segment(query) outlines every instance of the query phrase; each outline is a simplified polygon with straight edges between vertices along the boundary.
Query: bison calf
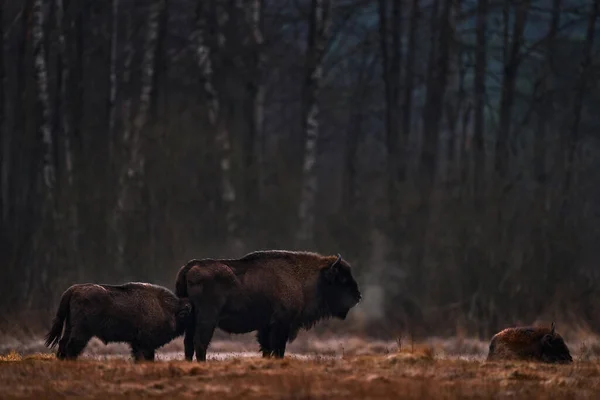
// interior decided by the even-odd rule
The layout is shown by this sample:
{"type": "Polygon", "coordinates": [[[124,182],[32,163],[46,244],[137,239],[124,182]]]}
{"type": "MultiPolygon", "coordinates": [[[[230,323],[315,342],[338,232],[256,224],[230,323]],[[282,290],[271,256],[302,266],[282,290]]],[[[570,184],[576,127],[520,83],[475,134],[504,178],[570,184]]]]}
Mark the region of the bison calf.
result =
{"type": "Polygon", "coordinates": [[[46,346],[53,348],[58,343],[57,359],[76,359],[94,335],[105,344],[112,342],[129,342],[135,360],[154,360],[155,350],[184,333],[187,322],[191,316],[192,306],[186,298],[178,298],[169,290],[163,287],[144,283],[128,283],[121,285],[77,284],[70,287],[64,292],[50,331],[46,336],[46,346]],[[64,332],[60,338],[64,325],[64,332]]]}
{"type": "Polygon", "coordinates": [[[551,328],[537,327],[522,327],[508,328],[494,335],[489,346],[488,361],[501,360],[517,360],[538,361],[550,363],[568,363],[572,362],[572,358],[568,349],[563,339],[559,334],[555,332],[555,325],[553,321],[551,328]]]}

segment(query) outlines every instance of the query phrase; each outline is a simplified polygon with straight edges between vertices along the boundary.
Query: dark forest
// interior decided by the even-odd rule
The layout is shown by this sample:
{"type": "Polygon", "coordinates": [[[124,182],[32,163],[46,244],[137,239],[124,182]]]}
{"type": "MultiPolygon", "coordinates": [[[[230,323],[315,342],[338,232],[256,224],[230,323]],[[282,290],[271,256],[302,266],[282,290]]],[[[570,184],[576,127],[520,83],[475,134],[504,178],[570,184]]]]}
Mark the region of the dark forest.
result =
{"type": "Polygon", "coordinates": [[[301,249],[341,255],[350,262],[363,291],[362,314],[367,325],[390,331],[404,329],[447,335],[460,331],[485,338],[505,326],[544,318],[583,324],[592,331],[600,332],[600,253],[600,41],[599,0],[397,0],[248,0],[1,0],[0,9],[0,312],[6,320],[30,312],[48,314],[71,283],[145,281],[173,287],[177,269],[191,258],[236,257],[258,249],[301,249]]]}

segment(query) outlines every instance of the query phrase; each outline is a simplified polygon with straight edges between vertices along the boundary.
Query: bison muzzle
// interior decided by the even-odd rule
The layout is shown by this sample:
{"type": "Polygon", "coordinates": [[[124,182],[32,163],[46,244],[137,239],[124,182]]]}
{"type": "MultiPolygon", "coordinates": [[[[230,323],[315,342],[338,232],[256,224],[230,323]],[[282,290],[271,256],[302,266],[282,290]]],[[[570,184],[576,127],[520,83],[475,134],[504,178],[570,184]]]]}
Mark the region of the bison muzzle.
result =
{"type": "Polygon", "coordinates": [[[514,360],[537,361],[549,363],[569,363],[573,361],[568,348],[563,339],[559,334],[555,332],[555,325],[553,321],[551,328],[541,327],[520,327],[508,328],[494,335],[490,343],[488,357],[488,361],[502,360],[514,360]]]}
{"type": "Polygon", "coordinates": [[[50,331],[46,336],[46,345],[53,349],[58,343],[57,359],[76,359],[94,335],[105,344],[112,342],[129,342],[135,360],[154,360],[155,350],[185,332],[186,325],[192,316],[192,307],[187,299],[178,297],[168,289],[160,286],[143,283],[128,283],[121,285],[77,284],[68,288],[63,294],[50,331]]]}
{"type": "Polygon", "coordinates": [[[238,259],[218,259],[191,260],[179,270],[176,281],[176,295],[190,298],[196,319],[186,330],[184,342],[186,360],[192,360],[195,351],[197,361],[206,361],[206,351],[216,327],[228,333],[245,333],[257,331],[257,340],[264,357],[284,358],[286,343],[293,341],[301,328],[310,329],[320,320],[331,317],[345,319],[350,309],[362,299],[359,287],[352,274],[350,265],[340,256],[324,256],[316,253],[284,251],[257,251],[238,259]]]}

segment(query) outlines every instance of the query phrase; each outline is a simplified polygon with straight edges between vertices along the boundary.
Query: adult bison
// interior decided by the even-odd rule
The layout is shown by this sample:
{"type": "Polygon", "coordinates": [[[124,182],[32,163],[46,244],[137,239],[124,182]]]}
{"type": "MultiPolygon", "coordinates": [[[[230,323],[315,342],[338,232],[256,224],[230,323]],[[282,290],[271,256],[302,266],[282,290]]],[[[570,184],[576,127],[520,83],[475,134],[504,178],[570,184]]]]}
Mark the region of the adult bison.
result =
{"type": "Polygon", "coordinates": [[[155,285],[143,283],[128,283],[121,285],[77,284],[68,288],[63,294],[50,331],[46,336],[45,345],[54,348],[58,342],[57,359],[76,359],[94,335],[104,343],[115,342],[125,342],[130,343],[134,360],[154,360],[155,350],[184,333],[186,324],[192,319],[192,307],[187,299],[178,297],[168,289],[155,285]],[[61,337],[64,323],[64,333],[61,337]]]}
{"type": "Polygon", "coordinates": [[[488,361],[503,360],[517,360],[538,361],[550,363],[568,363],[572,362],[572,358],[568,349],[563,339],[559,334],[555,332],[555,325],[553,321],[551,328],[543,327],[521,327],[507,328],[493,336],[489,348],[488,361]]]}
{"type": "Polygon", "coordinates": [[[322,319],[330,317],[345,319],[349,310],[362,299],[357,283],[352,275],[350,266],[340,255],[328,256],[307,252],[277,251],[257,251],[238,259],[218,259],[191,260],[179,270],[176,281],[176,294],[181,297],[189,297],[194,309],[195,323],[188,325],[184,338],[185,358],[191,361],[195,352],[197,361],[205,361],[207,348],[217,327],[228,333],[245,333],[257,331],[257,339],[264,357],[283,358],[287,342],[293,342],[300,328],[309,329],[322,319]]]}

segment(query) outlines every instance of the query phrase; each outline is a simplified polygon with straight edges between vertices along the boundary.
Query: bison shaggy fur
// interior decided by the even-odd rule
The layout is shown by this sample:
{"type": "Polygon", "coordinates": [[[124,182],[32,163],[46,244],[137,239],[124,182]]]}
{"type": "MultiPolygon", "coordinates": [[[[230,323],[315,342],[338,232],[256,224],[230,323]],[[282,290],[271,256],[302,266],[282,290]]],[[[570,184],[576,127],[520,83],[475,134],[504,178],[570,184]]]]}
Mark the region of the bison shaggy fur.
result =
{"type": "Polygon", "coordinates": [[[57,359],[76,359],[94,335],[105,344],[112,342],[129,342],[135,360],[154,360],[155,350],[184,333],[186,324],[192,318],[192,307],[187,299],[178,297],[166,288],[150,284],[133,282],[120,285],[90,284],[77,284],[68,288],[63,294],[50,331],[46,336],[46,345],[53,349],[58,343],[57,359]]]}
{"type": "Polygon", "coordinates": [[[287,342],[292,342],[301,328],[309,329],[322,319],[332,317],[345,319],[349,310],[361,300],[359,288],[352,274],[350,265],[340,256],[326,256],[315,253],[271,250],[250,253],[239,259],[217,259],[191,260],[179,270],[176,281],[176,295],[190,298],[196,320],[188,326],[184,337],[185,357],[191,361],[195,352],[197,361],[206,361],[206,351],[216,327],[226,332],[238,334],[257,331],[257,340],[264,357],[283,358],[287,342]]]}
{"type": "Polygon", "coordinates": [[[514,360],[537,361],[549,363],[569,363],[573,361],[568,348],[563,339],[559,334],[555,332],[555,325],[553,322],[550,328],[544,327],[519,327],[507,328],[493,336],[489,346],[488,361],[505,360],[514,360]]]}

